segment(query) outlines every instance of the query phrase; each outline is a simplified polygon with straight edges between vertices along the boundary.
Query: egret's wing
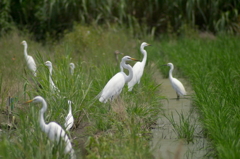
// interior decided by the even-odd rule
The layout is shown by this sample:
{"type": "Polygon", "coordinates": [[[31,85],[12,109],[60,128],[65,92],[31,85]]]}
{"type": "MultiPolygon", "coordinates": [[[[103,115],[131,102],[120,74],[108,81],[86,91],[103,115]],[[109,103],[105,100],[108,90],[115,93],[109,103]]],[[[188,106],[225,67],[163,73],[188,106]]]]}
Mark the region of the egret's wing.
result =
{"type": "Polygon", "coordinates": [[[174,78],[173,78],[171,82],[172,84],[172,86],[178,94],[184,96],[182,95],[186,95],[186,93],[185,89],[183,85],[178,79],[174,78]]]}
{"type": "Polygon", "coordinates": [[[130,92],[133,88],[133,87],[137,82],[140,83],[140,80],[143,74],[143,69],[144,71],[143,64],[142,62],[137,62],[133,67],[133,76],[132,80],[128,82],[128,88],[130,92]]]}
{"type": "Polygon", "coordinates": [[[70,151],[71,156],[74,156],[74,149],[73,151],[71,143],[67,135],[60,125],[55,122],[51,122],[45,126],[48,128],[46,128],[45,133],[47,133],[48,137],[53,141],[55,141],[59,142],[60,139],[63,139],[64,140],[66,145],[65,148],[64,152],[67,153],[69,153],[70,151]]]}
{"type": "Polygon", "coordinates": [[[45,132],[48,136],[50,139],[50,140],[55,141],[59,141],[60,137],[63,137],[65,134],[65,132],[60,125],[55,122],[49,122],[51,123],[47,124],[47,126],[45,130],[45,132]]]}
{"type": "Polygon", "coordinates": [[[121,93],[123,86],[124,88],[125,80],[124,73],[122,72],[120,72],[118,73],[110,79],[103,89],[100,95],[99,101],[102,102],[106,103],[110,98],[110,100],[121,93]]]}
{"type": "Polygon", "coordinates": [[[36,65],[36,64],[32,56],[28,56],[27,61],[28,68],[32,71],[34,71],[35,72],[37,68],[36,65]]]}
{"type": "Polygon", "coordinates": [[[66,130],[72,129],[70,128],[73,126],[74,120],[72,115],[69,115],[68,117],[67,115],[64,126],[66,127],[66,130]]]}

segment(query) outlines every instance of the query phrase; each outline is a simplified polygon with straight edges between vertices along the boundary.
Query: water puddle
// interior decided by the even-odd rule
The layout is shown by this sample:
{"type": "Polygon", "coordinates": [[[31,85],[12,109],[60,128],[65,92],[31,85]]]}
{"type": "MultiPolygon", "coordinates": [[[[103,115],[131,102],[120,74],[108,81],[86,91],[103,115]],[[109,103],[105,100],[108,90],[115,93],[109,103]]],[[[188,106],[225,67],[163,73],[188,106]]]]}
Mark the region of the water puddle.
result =
{"type": "MultiPolygon", "coordinates": [[[[191,104],[191,97],[189,96],[184,98],[180,98],[180,100],[176,100],[176,93],[173,89],[168,78],[163,78],[161,74],[158,71],[155,75],[155,79],[158,84],[162,84],[160,88],[161,90],[160,94],[164,96],[168,99],[163,101],[163,105],[164,113],[160,114],[160,118],[158,119],[156,127],[152,130],[153,136],[152,144],[153,146],[153,154],[155,158],[160,159],[191,159],[204,158],[207,152],[206,148],[207,146],[207,141],[203,136],[201,127],[197,120],[197,114],[193,111],[191,104]],[[179,139],[176,129],[175,130],[173,126],[172,121],[174,121],[176,125],[180,125],[180,122],[183,123],[182,118],[187,119],[188,116],[190,116],[188,120],[191,126],[194,127],[193,136],[193,141],[188,143],[185,139],[179,139]],[[168,120],[171,119],[171,122],[168,120]]],[[[193,93],[191,89],[183,79],[179,79],[185,87],[188,95],[193,93]]]]}

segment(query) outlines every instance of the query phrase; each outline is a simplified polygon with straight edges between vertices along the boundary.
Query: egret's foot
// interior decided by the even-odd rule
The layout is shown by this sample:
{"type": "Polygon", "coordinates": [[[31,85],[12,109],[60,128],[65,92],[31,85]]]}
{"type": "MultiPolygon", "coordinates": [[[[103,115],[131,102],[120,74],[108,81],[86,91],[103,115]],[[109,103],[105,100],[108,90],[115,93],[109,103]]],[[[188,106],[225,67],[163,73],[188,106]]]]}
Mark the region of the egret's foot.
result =
{"type": "Polygon", "coordinates": [[[179,94],[178,96],[177,94],[177,100],[181,99],[180,98],[179,94]]]}

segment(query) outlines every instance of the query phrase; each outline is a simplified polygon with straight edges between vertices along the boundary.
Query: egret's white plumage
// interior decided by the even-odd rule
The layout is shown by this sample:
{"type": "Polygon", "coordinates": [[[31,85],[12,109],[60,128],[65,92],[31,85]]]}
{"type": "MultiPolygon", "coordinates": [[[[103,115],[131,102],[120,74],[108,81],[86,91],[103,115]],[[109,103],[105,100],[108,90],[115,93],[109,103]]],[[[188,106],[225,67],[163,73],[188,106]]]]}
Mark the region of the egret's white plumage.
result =
{"type": "Polygon", "coordinates": [[[147,53],[145,49],[144,48],[144,47],[149,46],[151,45],[145,42],[143,42],[140,47],[140,50],[144,57],[143,58],[142,62],[137,62],[133,67],[133,77],[131,81],[129,82],[128,83],[128,91],[132,91],[133,88],[136,83],[138,83],[139,85],[140,81],[140,80],[143,74],[144,69],[147,59],[147,53]]]}
{"type": "Polygon", "coordinates": [[[69,65],[69,69],[71,70],[69,70],[71,75],[75,74],[74,73],[75,65],[74,63],[70,63],[69,65]]]}
{"type": "Polygon", "coordinates": [[[52,71],[53,67],[52,69],[52,63],[50,61],[46,61],[44,64],[49,68],[49,80],[50,90],[53,92],[61,92],[59,90],[54,83],[52,79],[52,71]]]}
{"type": "Polygon", "coordinates": [[[69,111],[69,112],[66,118],[65,117],[65,122],[64,127],[65,125],[66,130],[68,130],[72,127],[74,123],[74,119],[72,114],[72,110],[71,103],[73,103],[69,100],[68,99],[69,111]]]}
{"type": "Polygon", "coordinates": [[[46,113],[47,108],[47,104],[43,97],[39,96],[37,96],[31,100],[27,101],[27,103],[33,102],[34,103],[41,103],[42,105],[42,107],[40,111],[39,112],[39,119],[41,130],[47,134],[50,140],[59,142],[61,138],[62,139],[66,142],[65,143],[66,146],[64,152],[66,153],[70,153],[71,157],[71,158],[75,158],[74,149],[73,151],[72,145],[67,135],[64,130],[60,125],[55,122],[51,122],[47,124],[45,123],[44,116],[45,111],[46,113]]]}
{"type": "Polygon", "coordinates": [[[121,66],[129,71],[129,75],[128,76],[123,72],[119,72],[110,79],[103,89],[99,95],[100,96],[99,101],[105,103],[109,100],[111,101],[117,96],[121,93],[123,86],[124,88],[125,83],[129,82],[132,79],[133,75],[132,67],[128,64],[126,64],[126,61],[139,61],[135,59],[130,57],[131,56],[125,56],[122,58],[121,65],[121,66]]]}
{"type": "Polygon", "coordinates": [[[28,46],[26,41],[22,41],[21,44],[24,45],[24,56],[28,67],[35,77],[37,75],[36,72],[37,69],[36,64],[32,56],[31,56],[27,54],[27,50],[28,46]]]}
{"type": "Polygon", "coordinates": [[[176,91],[177,95],[177,99],[179,99],[179,96],[183,96],[187,94],[186,93],[185,89],[183,85],[178,79],[174,78],[173,78],[172,74],[174,67],[175,66],[171,63],[167,63],[169,64],[165,64],[170,67],[169,74],[169,78],[172,86],[175,91],[176,91]]]}

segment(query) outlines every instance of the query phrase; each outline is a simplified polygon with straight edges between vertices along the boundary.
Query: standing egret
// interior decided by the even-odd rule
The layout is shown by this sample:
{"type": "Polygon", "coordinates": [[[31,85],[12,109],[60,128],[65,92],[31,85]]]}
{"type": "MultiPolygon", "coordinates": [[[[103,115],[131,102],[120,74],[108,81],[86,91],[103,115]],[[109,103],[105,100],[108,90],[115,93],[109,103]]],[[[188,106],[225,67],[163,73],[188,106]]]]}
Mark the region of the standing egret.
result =
{"type": "Polygon", "coordinates": [[[31,56],[27,54],[27,50],[28,46],[26,41],[22,41],[21,44],[24,45],[24,53],[25,59],[27,63],[28,68],[32,71],[33,74],[36,78],[37,73],[36,75],[36,68],[37,70],[36,64],[32,56],[31,56]]]}
{"type": "Polygon", "coordinates": [[[60,125],[55,122],[51,122],[47,124],[45,123],[44,116],[45,111],[46,113],[47,108],[47,104],[43,97],[39,96],[37,96],[31,100],[30,100],[25,103],[32,103],[30,102],[37,103],[41,103],[42,105],[42,107],[40,111],[39,112],[39,119],[41,130],[47,134],[50,140],[59,142],[60,138],[64,140],[65,142],[66,147],[65,148],[64,153],[70,153],[71,157],[71,158],[75,158],[74,149],[73,151],[72,145],[67,135],[64,130],[60,125]]]}
{"type": "Polygon", "coordinates": [[[124,88],[125,83],[129,82],[132,79],[133,75],[132,67],[128,64],[126,64],[126,61],[139,61],[134,58],[132,58],[129,56],[125,56],[122,58],[121,65],[122,67],[129,70],[129,74],[128,76],[123,72],[119,72],[110,79],[101,92],[98,96],[100,96],[99,101],[103,103],[105,103],[109,100],[111,101],[117,96],[121,93],[123,86],[124,88]]]}
{"type": "Polygon", "coordinates": [[[147,59],[147,53],[145,49],[144,48],[144,47],[149,46],[151,45],[145,42],[143,42],[140,47],[140,50],[144,57],[143,58],[142,62],[137,62],[133,67],[133,77],[131,81],[129,82],[128,83],[128,91],[132,91],[133,88],[136,83],[138,83],[139,85],[140,81],[140,80],[143,74],[144,69],[147,59]]]}
{"type": "Polygon", "coordinates": [[[55,85],[52,79],[52,63],[50,61],[46,61],[44,64],[49,68],[49,78],[50,90],[53,92],[57,92],[55,91],[60,92],[59,90],[55,85]]]}
{"type": "Polygon", "coordinates": [[[178,79],[174,78],[173,78],[172,74],[174,67],[175,66],[171,63],[169,63],[163,66],[170,66],[169,74],[169,78],[172,86],[174,90],[175,90],[177,95],[177,99],[179,99],[180,96],[182,96],[186,95],[186,93],[185,89],[183,85],[178,79]]]}
{"type": "Polygon", "coordinates": [[[72,127],[74,123],[74,119],[72,113],[71,103],[73,103],[69,100],[68,99],[69,111],[69,112],[66,118],[65,119],[65,124],[64,125],[67,131],[72,127]]]}

